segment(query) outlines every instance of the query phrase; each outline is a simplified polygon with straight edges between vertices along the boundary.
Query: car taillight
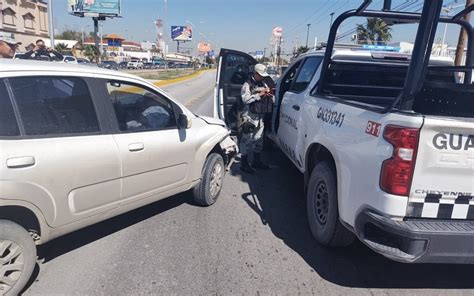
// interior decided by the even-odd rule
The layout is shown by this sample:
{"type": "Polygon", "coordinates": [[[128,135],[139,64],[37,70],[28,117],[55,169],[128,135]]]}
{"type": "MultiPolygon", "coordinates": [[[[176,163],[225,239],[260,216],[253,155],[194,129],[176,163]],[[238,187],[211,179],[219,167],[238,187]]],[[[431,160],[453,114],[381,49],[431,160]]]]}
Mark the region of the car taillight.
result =
{"type": "Polygon", "coordinates": [[[419,129],[402,127],[393,125],[387,125],[384,131],[384,139],[393,145],[393,154],[391,158],[384,161],[382,166],[380,184],[381,189],[388,193],[396,195],[408,196],[410,191],[415,165],[419,139],[419,129]]]}

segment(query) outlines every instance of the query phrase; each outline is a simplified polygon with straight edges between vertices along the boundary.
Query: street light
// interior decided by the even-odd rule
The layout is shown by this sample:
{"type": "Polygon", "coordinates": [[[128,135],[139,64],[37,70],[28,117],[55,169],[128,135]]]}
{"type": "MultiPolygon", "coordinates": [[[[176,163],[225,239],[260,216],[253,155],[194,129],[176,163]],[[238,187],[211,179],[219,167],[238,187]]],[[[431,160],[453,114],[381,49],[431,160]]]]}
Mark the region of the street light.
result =
{"type": "Polygon", "coordinates": [[[89,25],[85,25],[87,26],[82,25],[82,45],[84,48],[85,44],[84,46],[85,40],[85,35],[84,37],[85,31],[84,33],[86,27],[87,28],[91,26],[89,25]]]}
{"type": "MultiPolygon", "coordinates": [[[[444,6],[442,7],[442,11],[447,13],[448,16],[450,16],[452,11],[460,7],[464,7],[465,4],[461,4],[463,5],[458,5],[454,6],[450,5],[451,6],[444,6]]],[[[442,46],[443,48],[445,43],[447,32],[448,23],[445,23],[445,25],[442,42],[442,46]]],[[[443,50],[443,49],[444,48],[440,49],[443,50]]],[[[447,53],[447,50],[446,51],[447,53]]]]}
{"type": "Polygon", "coordinates": [[[309,32],[311,24],[307,24],[307,33],[306,44],[306,48],[308,48],[309,34],[309,32]]]}

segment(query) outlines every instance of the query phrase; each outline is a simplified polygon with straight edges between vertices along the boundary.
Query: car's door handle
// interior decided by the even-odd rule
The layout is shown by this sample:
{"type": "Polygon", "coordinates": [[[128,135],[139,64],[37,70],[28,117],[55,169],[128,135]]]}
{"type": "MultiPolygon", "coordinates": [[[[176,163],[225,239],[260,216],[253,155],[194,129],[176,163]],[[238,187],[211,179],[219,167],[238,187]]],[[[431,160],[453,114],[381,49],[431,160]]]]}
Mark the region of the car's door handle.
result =
{"type": "Polygon", "coordinates": [[[144,143],[130,143],[128,147],[129,151],[134,152],[135,152],[139,151],[144,150],[144,143]]]}
{"type": "Polygon", "coordinates": [[[292,106],[293,109],[299,111],[300,110],[300,106],[295,104],[295,105],[292,106]]]}
{"type": "Polygon", "coordinates": [[[32,156],[26,156],[22,157],[18,157],[12,158],[7,159],[6,163],[8,168],[22,168],[29,167],[35,165],[36,162],[34,157],[32,156]]]}

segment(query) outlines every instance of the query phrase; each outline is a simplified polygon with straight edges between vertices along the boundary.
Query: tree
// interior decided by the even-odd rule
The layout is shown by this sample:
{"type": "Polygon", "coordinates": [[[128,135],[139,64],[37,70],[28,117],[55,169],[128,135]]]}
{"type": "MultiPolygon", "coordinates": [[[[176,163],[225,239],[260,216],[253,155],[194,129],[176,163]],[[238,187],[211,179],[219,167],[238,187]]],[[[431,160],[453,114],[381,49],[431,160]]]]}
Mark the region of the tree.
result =
{"type": "Polygon", "coordinates": [[[266,57],[264,57],[260,59],[257,59],[257,62],[263,64],[269,63],[271,61],[270,58],[266,57]]]}
{"type": "Polygon", "coordinates": [[[68,50],[68,48],[66,44],[63,43],[59,43],[55,45],[55,50],[63,54],[68,50]]]}
{"type": "MultiPolygon", "coordinates": [[[[65,29],[64,31],[59,34],[55,35],[56,40],[57,39],[70,40],[75,40],[82,44],[82,32],[70,29],[65,29]]],[[[88,32],[90,33],[84,32],[84,38],[94,38],[94,32],[88,32]]]]}
{"type": "Polygon", "coordinates": [[[391,36],[392,29],[386,22],[379,18],[367,18],[367,23],[365,26],[360,24],[357,25],[357,32],[359,43],[366,44],[375,44],[386,43],[392,39],[392,34],[391,36]]]}
{"type": "Polygon", "coordinates": [[[64,31],[59,34],[58,33],[55,37],[56,39],[71,40],[75,40],[79,41],[82,40],[82,32],[77,31],[70,29],[65,29],[64,31]]]}
{"type": "Polygon", "coordinates": [[[309,51],[310,49],[309,47],[305,46],[301,46],[297,48],[295,52],[295,57],[296,57],[309,51]]]}
{"type": "Polygon", "coordinates": [[[98,50],[92,45],[86,45],[84,48],[83,54],[92,62],[97,61],[98,54],[98,50]]]}

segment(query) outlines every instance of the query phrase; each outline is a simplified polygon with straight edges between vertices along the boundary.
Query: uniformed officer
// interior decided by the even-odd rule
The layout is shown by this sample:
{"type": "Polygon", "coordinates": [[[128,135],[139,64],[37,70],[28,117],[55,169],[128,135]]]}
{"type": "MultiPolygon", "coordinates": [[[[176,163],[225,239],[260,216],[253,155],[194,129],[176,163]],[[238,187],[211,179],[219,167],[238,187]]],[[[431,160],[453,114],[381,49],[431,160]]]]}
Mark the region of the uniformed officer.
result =
{"type": "Polygon", "coordinates": [[[269,166],[261,161],[261,153],[263,149],[264,123],[264,117],[266,113],[271,112],[273,101],[273,96],[272,91],[264,81],[265,77],[269,76],[264,65],[258,64],[254,66],[252,73],[247,81],[243,85],[241,91],[241,96],[243,105],[240,124],[241,134],[240,148],[241,152],[241,171],[251,174],[255,172],[255,168],[267,170],[269,166]],[[249,156],[253,154],[253,162],[251,167],[249,161],[249,156]]]}
{"type": "Polygon", "coordinates": [[[15,38],[13,33],[4,32],[0,32],[0,58],[6,58],[10,59],[13,58],[18,47],[21,43],[15,41],[15,38]]]}

